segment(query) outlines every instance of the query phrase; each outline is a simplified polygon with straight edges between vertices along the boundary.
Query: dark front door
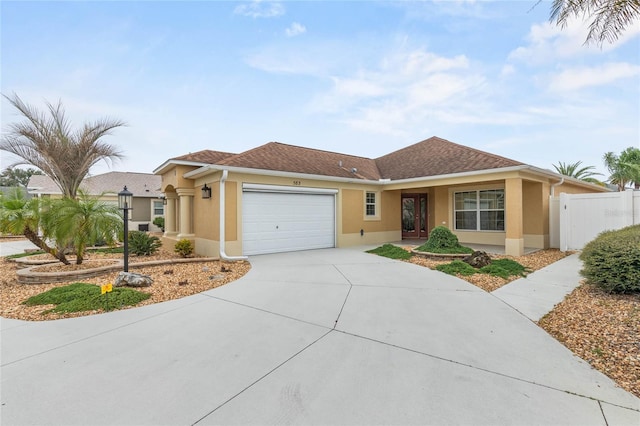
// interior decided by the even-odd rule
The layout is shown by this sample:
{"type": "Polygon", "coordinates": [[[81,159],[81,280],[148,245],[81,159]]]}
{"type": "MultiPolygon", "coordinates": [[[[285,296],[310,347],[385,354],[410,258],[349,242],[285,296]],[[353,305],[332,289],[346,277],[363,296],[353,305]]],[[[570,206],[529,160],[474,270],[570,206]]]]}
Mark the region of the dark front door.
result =
{"type": "Polygon", "coordinates": [[[402,194],[402,238],[425,238],[428,236],[427,227],[427,194],[402,194]]]}

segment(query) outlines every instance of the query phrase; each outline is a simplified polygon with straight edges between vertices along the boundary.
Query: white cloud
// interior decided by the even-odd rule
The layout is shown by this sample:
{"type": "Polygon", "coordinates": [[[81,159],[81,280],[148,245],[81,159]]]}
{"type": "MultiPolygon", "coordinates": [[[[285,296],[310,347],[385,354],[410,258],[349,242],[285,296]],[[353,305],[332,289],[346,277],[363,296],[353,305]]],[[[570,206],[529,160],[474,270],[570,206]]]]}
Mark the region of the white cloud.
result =
{"type": "Polygon", "coordinates": [[[248,16],[254,18],[268,18],[280,16],[285,13],[285,7],[279,2],[274,2],[258,0],[255,0],[251,2],[239,5],[234,9],[234,13],[239,15],[248,16]]]}
{"type": "Polygon", "coordinates": [[[293,22],[290,27],[285,30],[286,35],[289,37],[293,37],[302,34],[306,32],[306,27],[301,24],[297,22],[293,22]]]}
{"type": "Polygon", "coordinates": [[[589,22],[574,18],[567,23],[566,27],[562,28],[551,22],[545,22],[532,25],[526,38],[527,44],[516,48],[509,54],[509,59],[536,65],[555,62],[560,59],[565,59],[583,55],[598,55],[618,48],[636,36],[640,35],[640,26],[630,26],[615,43],[604,43],[601,47],[594,44],[585,45],[585,41],[589,31],[589,22]]]}
{"type": "Polygon", "coordinates": [[[622,79],[640,76],[640,67],[626,63],[607,63],[600,66],[592,67],[569,68],[554,76],[549,84],[549,88],[554,91],[570,91],[590,87],[606,85],[622,79]]]}

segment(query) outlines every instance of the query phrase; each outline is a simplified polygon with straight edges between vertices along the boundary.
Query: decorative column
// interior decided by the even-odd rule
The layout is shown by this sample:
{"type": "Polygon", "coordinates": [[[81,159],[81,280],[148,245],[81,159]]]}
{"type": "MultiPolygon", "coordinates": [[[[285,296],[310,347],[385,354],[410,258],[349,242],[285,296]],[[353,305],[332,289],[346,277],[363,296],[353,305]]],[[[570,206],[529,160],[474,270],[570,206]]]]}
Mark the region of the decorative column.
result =
{"type": "Polygon", "coordinates": [[[505,179],[505,216],[506,228],[505,251],[506,255],[519,256],[524,255],[523,215],[523,201],[522,178],[505,179]]]}
{"type": "Polygon", "coordinates": [[[177,237],[178,239],[185,238],[192,238],[194,237],[192,225],[192,220],[193,214],[192,209],[193,203],[194,189],[179,188],[176,191],[179,198],[179,228],[177,237]]]}
{"type": "Polygon", "coordinates": [[[166,196],[167,204],[165,207],[165,230],[164,237],[173,237],[177,235],[177,216],[176,212],[177,206],[177,194],[174,192],[168,192],[164,195],[166,196]]]}

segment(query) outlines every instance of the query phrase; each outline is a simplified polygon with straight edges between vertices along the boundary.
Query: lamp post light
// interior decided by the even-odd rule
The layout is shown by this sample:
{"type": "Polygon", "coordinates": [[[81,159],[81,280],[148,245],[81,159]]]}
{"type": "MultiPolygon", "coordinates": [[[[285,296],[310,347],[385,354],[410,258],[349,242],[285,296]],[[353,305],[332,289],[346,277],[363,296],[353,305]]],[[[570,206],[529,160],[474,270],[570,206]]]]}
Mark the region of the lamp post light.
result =
{"type": "Polygon", "coordinates": [[[132,210],[132,198],[133,194],[129,191],[125,185],[124,189],[118,193],[118,208],[123,210],[124,234],[124,272],[128,272],[128,232],[129,210],[132,210]]]}

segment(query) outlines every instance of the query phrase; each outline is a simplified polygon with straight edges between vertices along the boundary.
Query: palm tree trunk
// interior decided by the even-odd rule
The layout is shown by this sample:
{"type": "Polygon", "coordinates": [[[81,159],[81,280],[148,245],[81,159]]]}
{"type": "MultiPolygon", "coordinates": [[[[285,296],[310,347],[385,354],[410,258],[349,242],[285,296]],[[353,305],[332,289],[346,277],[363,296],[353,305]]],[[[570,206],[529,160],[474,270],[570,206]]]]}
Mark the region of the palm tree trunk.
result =
{"type": "Polygon", "coordinates": [[[46,242],[41,239],[38,234],[28,227],[24,228],[24,234],[27,239],[35,245],[49,254],[50,254],[61,262],[66,265],[70,264],[63,251],[52,248],[46,244],[46,242]]]}

